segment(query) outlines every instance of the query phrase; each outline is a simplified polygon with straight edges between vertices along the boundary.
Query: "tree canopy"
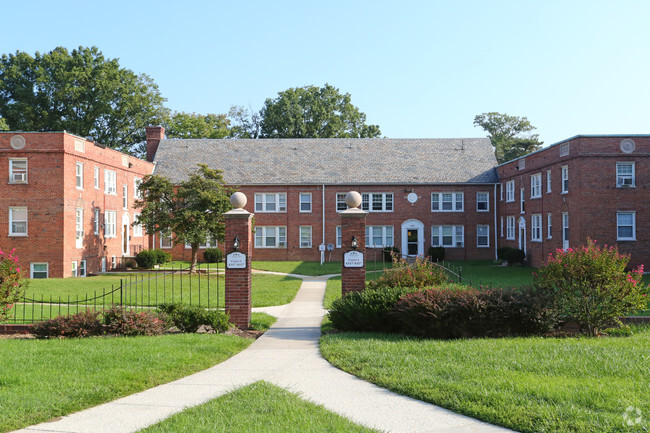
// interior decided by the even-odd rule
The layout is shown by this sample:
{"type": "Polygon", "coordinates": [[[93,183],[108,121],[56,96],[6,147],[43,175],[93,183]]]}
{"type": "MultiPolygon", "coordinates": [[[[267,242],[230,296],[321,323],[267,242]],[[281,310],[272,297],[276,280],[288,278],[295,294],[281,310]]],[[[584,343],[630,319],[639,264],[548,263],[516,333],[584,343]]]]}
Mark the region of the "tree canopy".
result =
{"type": "Polygon", "coordinates": [[[230,108],[228,116],[232,123],[230,136],[233,138],[245,138],[256,139],[260,137],[261,131],[261,122],[262,120],[260,111],[254,111],[252,107],[246,108],[242,106],[233,105],[230,108]]]}
{"type": "Polygon", "coordinates": [[[0,131],[5,130],[9,130],[9,128],[8,124],[5,119],[1,118],[0,119],[0,131]]]}
{"type": "Polygon", "coordinates": [[[134,225],[141,224],[148,234],[161,233],[172,234],[174,244],[189,244],[191,248],[191,263],[190,272],[194,271],[196,265],[199,246],[209,238],[223,241],[225,228],[223,213],[231,209],[230,200],[231,190],[225,186],[221,171],[208,168],[205,164],[200,164],[198,170],[187,179],[175,187],[167,178],[156,175],[148,175],[140,185],[138,189],[142,198],[136,201],[135,206],[143,208],[134,225]]]}
{"type": "Polygon", "coordinates": [[[83,136],[91,136],[97,141],[110,147],[139,154],[144,151],[145,126],[161,124],[165,110],[163,106],[165,100],[160,94],[158,87],[149,76],[121,68],[117,59],[106,59],[97,47],[80,47],[70,52],[65,48],[58,47],[45,54],[36,53],[33,57],[27,53],[18,51],[14,54],[4,55],[0,58],[0,117],[4,118],[11,130],[42,131],[60,131],[67,130],[83,136]]]}
{"type": "Polygon", "coordinates": [[[230,126],[230,121],[225,114],[208,114],[204,115],[192,113],[180,112],[176,112],[166,117],[163,126],[165,126],[167,138],[200,138],[219,139],[228,137],[231,133],[230,126]]]}
{"type": "Polygon", "coordinates": [[[474,122],[474,126],[480,126],[486,131],[495,149],[495,154],[499,164],[509,161],[534,151],[540,149],[543,142],[539,141],[538,134],[532,134],[531,132],[536,129],[529,121],[526,117],[512,116],[495,112],[489,112],[475,116],[474,122]]]}
{"type": "Polygon", "coordinates": [[[263,107],[260,112],[261,120],[261,137],[266,138],[354,138],[377,137],[381,135],[379,125],[366,125],[366,115],[351,103],[351,97],[349,93],[341,94],[338,89],[326,83],[324,87],[308,86],[297,88],[293,88],[280,92],[275,99],[266,99],[263,107]]]}

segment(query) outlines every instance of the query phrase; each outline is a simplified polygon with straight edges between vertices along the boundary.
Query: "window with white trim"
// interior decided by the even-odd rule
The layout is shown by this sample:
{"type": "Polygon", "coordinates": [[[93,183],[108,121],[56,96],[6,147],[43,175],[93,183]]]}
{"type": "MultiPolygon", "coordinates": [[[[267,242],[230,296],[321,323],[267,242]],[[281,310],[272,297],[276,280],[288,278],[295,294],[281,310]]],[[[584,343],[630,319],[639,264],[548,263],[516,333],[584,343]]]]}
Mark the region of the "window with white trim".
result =
{"type": "Polygon", "coordinates": [[[99,167],[95,166],[94,169],[94,187],[95,189],[99,189],[100,187],[100,172],[99,167]]]}
{"type": "Polygon", "coordinates": [[[463,205],[464,193],[432,193],[432,212],[452,212],[456,211],[460,212],[463,211],[463,205]]]}
{"type": "Polygon", "coordinates": [[[300,248],[311,248],[312,246],[312,227],[310,226],[300,226],[299,228],[300,242],[300,248]]]}
{"type": "Polygon", "coordinates": [[[28,212],[27,207],[9,207],[9,236],[28,236],[28,212]]]}
{"type": "Polygon", "coordinates": [[[635,226],[635,211],[626,211],[624,212],[617,212],[617,241],[636,241],[635,226]]]}
{"type": "Polygon", "coordinates": [[[616,186],[619,188],[626,188],[635,187],[635,162],[616,162],[616,186]]]}
{"type": "Polygon", "coordinates": [[[515,184],[514,180],[513,180],[506,182],[506,202],[514,202],[515,200],[515,192],[514,194],[515,188],[515,184]]]}
{"type": "Polygon", "coordinates": [[[342,227],[340,226],[336,226],[336,248],[342,248],[342,227]]]}
{"type": "MultiPolygon", "coordinates": [[[[210,237],[207,238],[207,240],[202,241],[199,246],[199,249],[216,248],[217,246],[217,241],[210,236],[210,237]]],[[[191,244],[187,243],[185,245],[186,250],[187,249],[191,249],[191,244]]]]}
{"type": "Polygon", "coordinates": [[[362,193],[362,200],[361,209],[368,212],[393,212],[393,193],[362,193]]]}
{"type": "Polygon", "coordinates": [[[38,262],[31,262],[30,265],[30,279],[47,279],[49,276],[49,266],[48,262],[36,263],[38,262]]]}
{"type": "Polygon", "coordinates": [[[286,193],[256,193],[254,197],[255,201],[255,212],[266,212],[270,213],[277,212],[286,212],[286,193]]]}
{"type": "Polygon", "coordinates": [[[541,242],[542,238],[542,214],[532,214],[531,217],[531,241],[541,242]]]}
{"type": "Polygon", "coordinates": [[[366,226],[366,242],[366,247],[372,248],[376,248],[391,247],[394,245],[394,230],[393,226],[366,226]]]}
{"type": "Polygon", "coordinates": [[[477,225],[477,247],[481,248],[484,247],[489,247],[489,225],[477,225]]]}
{"type": "Polygon", "coordinates": [[[523,187],[521,188],[520,189],[520,213],[525,213],[525,192],[523,187]]]}
{"type": "Polygon", "coordinates": [[[87,262],[86,260],[81,260],[79,263],[78,276],[81,277],[85,277],[87,276],[87,272],[86,268],[87,262]]]}
{"type": "Polygon", "coordinates": [[[347,205],[345,201],[346,193],[337,193],[336,196],[336,211],[339,212],[347,210],[347,205]]]}
{"type": "Polygon", "coordinates": [[[105,211],[104,222],[105,226],[104,227],[104,234],[106,238],[112,238],[116,237],[116,219],[117,211],[105,211]]]}
{"type": "Polygon", "coordinates": [[[133,235],[133,237],[142,237],[143,235],[143,228],[142,224],[138,222],[139,217],[140,218],[141,214],[137,213],[134,213],[133,235]]]}
{"type": "Polygon", "coordinates": [[[140,178],[134,178],[134,199],[139,200],[143,199],[141,193],[139,189],[141,182],[142,184],[142,179],[140,178]]]}
{"type": "Polygon", "coordinates": [[[115,269],[116,267],[117,262],[116,257],[114,254],[112,257],[111,255],[111,269],[115,269]]]}
{"type": "Polygon", "coordinates": [[[9,172],[10,174],[9,183],[14,184],[23,184],[28,182],[27,158],[9,158],[9,172]]]}
{"type": "Polygon", "coordinates": [[[84,185],[83,172],[83,163],[77,162],[75,167],[76,183],[76,188],[80,190],[83,190],[84,185]]]}
{"type": "Polygon", "coordinates": [[[173,247],[173,239],[171,234],[160,233],[160,248],[169,249],[173,247]]]}
{"type": "Polygon", "coordinates": [[[464,247],[464,226],[458,225],[434,225],[432,228],[432,238],[431,245],[435,247],[445,247],[452,248],[459,247],[464,247]]]}
{"type": "Polygon", "coordinates": [[[502,215],[500,218],[500,237],[504,237],[504,218],[502,215]]]}
{"type": "Polygon", "coordinates": [[[552,239],[552,215],[551,213],[547,213],[547,239],[552,239]]]}
{"type": "Polygon", "coordinates": [[[72,261],[71,264],[71,275],[72,277],[76,277],[78,276],[77,271],[77,261],[72,261]]]}
{"type": "Polygon", "coordinates": [[[128,210],[128,187],[127,185],[123,185],[123,208],[124,210],[128,210]]]}
{"type": "Polygon", "coordinates": [[[567,213],[562,213],[562,231],[563,249],[566,249],[565,250],[569,248],[569,214],[567,213]]]}
{"type": "Polygon", "coordinates": [[[99,208],[95,208],[93,214],[93,221],[94,233],[95,235],[99,235],[100,223],[100,210],[99,208]]]}
{"type": "Polygon", "coordinates": [[[504,199],[504,187],[503,183],[501,183],[499,184],[500,196],[500,201],[503,201],[504,199]]]}
{"type": "Polygon", "coordinates": [[[547,193],[551,193],[552,184],[551,175],[551,170],[548,170],[546,173],[546,191],[547,193]]]}
{"type": "Polygon", "coordinates": [[[568,193],[569,180],[568,175],[568,166],[563,166],[561,167],[562,181],[562,193],[568,193]]]}
{"type": "Polygon", "coordinates": [[[104,177],[104,183],[105,187],[104,190],[106,194],[117,195],[116,183],[117,175],[115,171],[105,169],[104,172],[105,176],[104,177]]]}
{"type": "Polygon", "coordinates": [[[299,207],[300,205],[299,211],[302,213],[311,213],[312,211],[312,194],[310,193],[300,193],[299,196],[299,207]]]}
{"type": "Polygon", "coordinates": [[[542,177],[541,173],[536,173],[538,174],[531,175],[531,198],[540,198],[542,195],[542,177]]]}
{"type": "Polygon", "coordinates": [[[83,228],[83,222],[84,224],[83,218],[84,208],[76,208],[75,219],[75,229],[76,231],[75,236],[76,244],[76,248],[83,248],[83,241],[85,234],[83,228]]]}
{"type": "Polygon", "coordinates": [[[513,216],[507,216],[506,219],[506,239],[509,240],[514,240],[515,238],[515,217],[513,216]]]}
{"type": "Polygon", "coordinates": [[[255,248],[286,248],[286,226],[260,226],[256,227],[255,240],[255,248]]]}
{"type": "Polygon", "coordinates": [[[477,209],[475,209],[479,212],[485,212],[489,211],[489,193],[487,192],[477,192],[476,198],[477,204],[477,209]]]}

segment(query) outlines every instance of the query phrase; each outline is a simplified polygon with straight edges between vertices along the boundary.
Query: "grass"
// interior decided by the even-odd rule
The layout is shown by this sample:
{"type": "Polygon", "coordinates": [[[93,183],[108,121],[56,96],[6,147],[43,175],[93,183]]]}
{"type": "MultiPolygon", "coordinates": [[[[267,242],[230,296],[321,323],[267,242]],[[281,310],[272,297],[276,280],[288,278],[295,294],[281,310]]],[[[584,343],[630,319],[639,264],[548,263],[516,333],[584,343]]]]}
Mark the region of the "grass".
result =
{"type": "Polygon", "coordinates": [[[458,261],[444,262],[445,266],[451,265],[454,270],[461,266],[463,279],[477,285],[483,285],[509,287],[519,287],[525,285],[532,285],[533,281],[532,274],[536,268],[519,266],[502,266],[494,264],[492,260],[476,260],[474,261],[458,261]]]}
{"type": "MultiPolygon", "coordinates": [[[[337,274],[341,273],[341,261],[326,262],[322,265],[318,262],[294,261],[252,261],[252,268],[256,270],[261,270],[275,272],[288,273],[302,275],[315,276],[337,274]]],[[[392,267],[392,263],[384,263],[380,260],[376,261],[367,260],[366,267],[367,271],[381,270],[392,267]]]]}
{"type": "Polygon", "coordinates": [[[230,357],[248,346],[253,341],[233,336],[219,335],[176,334],[156,337],[130,337],[38,340],[12,339],[0,339],[0,405],[2,412],[0,419],[0,432],[5,432],[45,421],[177,379],[212,366],[230,357]]]}
{"type": "Polygon", "coordinates": [[[315,404],[304,400],[293,394],[278,387],[262,381],[253,384],[217,398],[205,404],[188,409],[154,425],[140,431],[142,433],[174,433],[181,432],[204,433],[222,432],[235,433],[264,432],[269,433],[338,432],[355,432],[364,433],[377,431],[356,424],[315,404]]]}
{"type": "Polygon", "coordinates": [[[392,335],[350,333],[328,334],[321,339],[321,351],[330,362],[345,371],[399,393],[493,423],[524,432],[584,433],[589,432],[647,431],[650,424],[646,415],[642,425],[631,428],[624,426],[623,414],[629,406],[640,409],[644,415],[650,413],[650,389],[647,384],[650,371],[650,327],[637,327],[633,336],[626,338],[526,338],[455,340],[425,340],[392,335]]]}

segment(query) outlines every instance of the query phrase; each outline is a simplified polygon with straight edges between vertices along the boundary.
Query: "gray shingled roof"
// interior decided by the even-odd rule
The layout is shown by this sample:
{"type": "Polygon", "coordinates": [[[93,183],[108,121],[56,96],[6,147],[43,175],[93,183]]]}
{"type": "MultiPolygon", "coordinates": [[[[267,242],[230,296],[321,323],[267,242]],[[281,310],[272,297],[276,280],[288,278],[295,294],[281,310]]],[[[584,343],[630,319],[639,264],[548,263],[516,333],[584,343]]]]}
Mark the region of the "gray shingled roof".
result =
{"type": "Polygon", "coordinates": [[[188,173],[196,171],[198,163],[204,163],[213,168],[223,170],[226,182],[235,185],[247,185],[354,184],[424,184],[447,183],[498,183],[495,167],[497,163],[489,138],[470,138],[466,139],[261,139],[257,140],[207,139],[161,139],[154,161],[156,165],[155,174],[166,176],[176,183],[186,179],[188,173]]]}

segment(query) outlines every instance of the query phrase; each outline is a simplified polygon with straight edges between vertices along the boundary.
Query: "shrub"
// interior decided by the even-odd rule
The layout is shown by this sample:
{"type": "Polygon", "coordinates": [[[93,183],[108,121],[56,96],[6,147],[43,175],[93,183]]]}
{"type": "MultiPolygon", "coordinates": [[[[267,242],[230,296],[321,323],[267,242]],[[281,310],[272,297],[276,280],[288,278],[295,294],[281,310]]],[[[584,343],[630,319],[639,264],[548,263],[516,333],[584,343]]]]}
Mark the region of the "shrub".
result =
{"type": "Polygon", "coordinates": [[[115,334],[127,336],[151,336],[163,334],[167,326],[165,318],[151,311],[143,311],[139,312],[114,305],[110,309],[103,312],[103,317],[107,332],[111,334],[115,334]]]}
{"type": "Polygon", "coordinates": [[[145,269],[152,269],[156,263],[156,258],[152,250],[143,250],[136,255],[135,259],[139,267],[145,269]]]}
{"type": "Polygon", "coordinates": [[[428,254],[432,262],[444,261],[445,257],[446,252],[444,247],[435,247],[431,246],[428,250],[428,254]]]}
{"type": "Polygon", "coordinates": [[[216,248],[210,248],[205,250],[204,254],[204,258],[205,262],[210,263],[218,263],[222,261],[223,259],[223,253],[220,249],[216,248]]]}
{"type": "Polygon", "coordinates": [[[400,250],[396,247],[392,246],[394,247],[384,247],[382,251],[383,255],[383,261],[386,262],[392,262],[394,258],[398,258],[400,255],[400,250]]]}
{"type": "Polygon", "coordinates": [[[103,328],[101,323],[98,318],[100,312],[92,310],[86,310],[70,316],[60,316],[46,321],[35,323],[32,328],[31,332],[39,338],[54,337],[86,337],[100,335],[103,333],[103,328]]]}
{"type": "Polygon", "coordinates": [[[15,303],[19,301],[23,295],[28,283],[22,276],[17,257],[14,249],[5,254],[0,248],[0,322],[7,319],[15,303]]]}
{"type": "Polygon", "coordinates": [[[621,325],[619,317],[633,313],[646,307],[646,297],[649,292],[648,286],[641,283],[643,265],[630,273],[625,270],[631,256],[619,254],[616,247],[598,247],[595,241],[588,240],[588,245],[578,249],[557,250],[555,254],[550,254],[545,265],[533,274],[535,286],[552,294],[556,307],[565,318],[576,322],[582,332],[593,336],[614,325],[621,325]]]}
{"type": "Polygon", "coordinates": [[[509,265],[516,264],[522,264],[523,266],[526,256],[524,251],[520,249],[508,248],[505,253],[505,259],[509,265]]]}
{"type": "Polygon", "coordinates": [[[161,249],[153,249],[155,250],[151,250],[155,258],[155,264],[163,264],[172,261],[172,255],[169,253],[161,249]]]}
{"type": "Polygon", "coordinates": [[[416,258],[415,263],[411,264],[407,263],[405,259],[394,259],[392,269],[386,269],[379,278],[373,281],[369,282],[368,286],[371,290],[385,287],[411,287],[415,288],[422,287],[428,287],[441,284],[446,283],[448,279],[444,269],[421,258],[416,258]]]}
{"type": "Polygon", "coordinates": [[[513,250],[512,249],[511,247],[498,247],[497,250],[497,258],[500,260],[507,260],[506,257],[508,253],[509,250],[513,250]]]}
{"type": "Polygon", "coordinates": [[[166,303],[158,306],[159,311],[167,315],[173,324],[183,332],[195,332],[202,325],[210,325],[217,333],[221,333],[227,331],[229,327],[229,314],[216,310],[210,310],[197,306],[193,306],[177,303],[166,303]]]}

